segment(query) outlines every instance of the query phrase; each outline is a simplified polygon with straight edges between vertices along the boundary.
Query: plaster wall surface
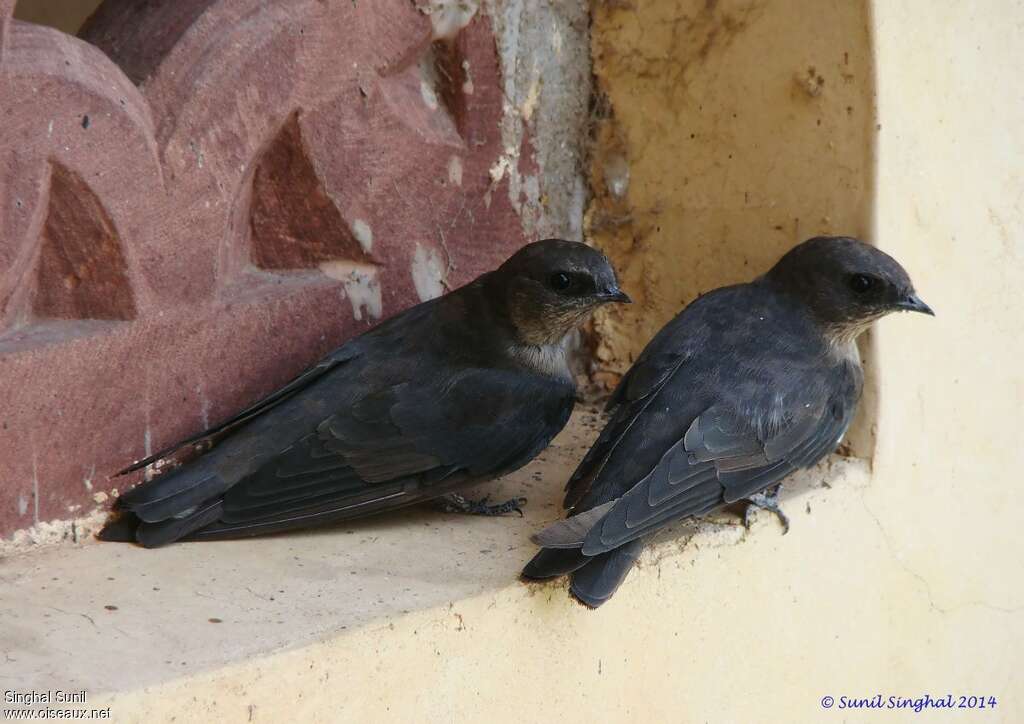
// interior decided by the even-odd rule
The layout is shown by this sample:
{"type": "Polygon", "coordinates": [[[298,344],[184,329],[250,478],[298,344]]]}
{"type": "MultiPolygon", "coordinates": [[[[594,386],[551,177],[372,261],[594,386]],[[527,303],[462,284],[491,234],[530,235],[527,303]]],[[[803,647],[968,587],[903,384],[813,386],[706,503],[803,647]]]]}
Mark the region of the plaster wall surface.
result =
{"type": "MultiPolygon", "coordinates": [[[[1002,701],[995,718],[1020,720],[1021,638],[1024,631],[1024,542],[1012,497],[1024,458],[1019,441],[1024,382],[1022,370],[1024,247],[1024,83],[1020,76],[1024,7],[1017,3],[693,2],[604,3],[594,12],[594,72],[606,102],[596,127],[593,167],[596,197],[587,214],[591,234],[625,272],[626,286],[642,303],[602,317],[600,356],[614,369],[625,368],[659,326],[699,293],[761,273],[788,247],[816,233],[858,234],[903,261],[937,319],[904,316],[882,320],[864,350],[872,385],[853,450],[872,460],[871,480],[848,500],[849,509],[801,543],[799,580],[814,580],[813,603],[768,595],[757,604],[778,651],[771,656],[775,688],[766,698],[775,717],[820,721],[815,696],[988,691],[1002,701]],[[824,577],[838,569],[855,587],[840,594],[824,577]]],[[[766,585],[767,571],[749,560],[735,563],[734,575],[766,585]]],[[[728,703],[714,719],[735,720],[738,710],[728,703]]],[[[720,619],[707,634],[709,641],[723,642],[720,619]]],[[[729,697],[726,687],[712,685],[707,697],[729,697]]]]}
{"type": "Polygon", "coordinates": [[[975,5],[917,2],[879,3],[874,7],[879,113],[876,240],[880,247],[900,257],[939,316],[930,324],[904,317],[880,323],[877,336],[881,404],[874,481],[865,497],[898,567],[876,580],[875,589],[886,594],[900,574],[917,579],[913,601],[891,600],[887,632],[889,656],[880,662],[879,675],[916,684],[933,681],[952,686],[998,689],[1017,699],[1014,721],[1023,717],[1019,695],[1024,689],[1020,643],[1024,638],[1024,539],[1014,501],[1024,460],[1020,428],[1024,406],[1024,142],[1024,80],[1018,71],[1024,61],[1024,5],[1009,1],[975,5]]]}

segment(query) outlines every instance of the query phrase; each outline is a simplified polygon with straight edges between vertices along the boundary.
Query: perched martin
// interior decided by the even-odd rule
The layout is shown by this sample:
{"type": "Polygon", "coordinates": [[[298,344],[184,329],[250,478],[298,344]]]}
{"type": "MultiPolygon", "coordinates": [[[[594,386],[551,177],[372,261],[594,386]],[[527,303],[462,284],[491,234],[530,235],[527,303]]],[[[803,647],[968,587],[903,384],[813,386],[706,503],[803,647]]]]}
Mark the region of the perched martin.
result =
{"type": "Polygon", "coordinates": [[[543,548],[524,569],[524,579],[546,579],[571,574],[571,593],[586,606],[597,607],[610,598],[627,575],[648,537],[667,525],[773,489],[793,471],[813,465],[835,449],[851,423],[862,388],[862,371],[855,340],[871,323],[894,310],[934,313],[917,295],[905,270],[886,253],[853,239],[820,237],[804,242],[787,253],[767,274],[749,283],[717,289],[692,302],[654,337],[616,389],[609,403],[614,415],[569,481],[564,505],[571,516],[538,533],[533,540],[543,548]]]}
{"type": "MultiPolygon", "coordinates": [[[[534,458],[564,426],[574,405],[575,385],[566,360],[569,335],[593,309],[608,302],[628,302],[606,257],[581,243],[552,239],[527,245],[494,271],[445,296],[411,308],[346,343],[290,383],[220,425],[131,466],[126,472],[140,469],[189,446],[207,449],[202,455],[122,494],[115,507],[125,513],[100,532],[103,539],[136,541],[150,548],[182,539],[207,540],[257,535],[371,515],[442,496],[515,470],[534,458]]],[[[507,511],[511,506],[483,506],[455,498],[472,512],[507,511]]]]}

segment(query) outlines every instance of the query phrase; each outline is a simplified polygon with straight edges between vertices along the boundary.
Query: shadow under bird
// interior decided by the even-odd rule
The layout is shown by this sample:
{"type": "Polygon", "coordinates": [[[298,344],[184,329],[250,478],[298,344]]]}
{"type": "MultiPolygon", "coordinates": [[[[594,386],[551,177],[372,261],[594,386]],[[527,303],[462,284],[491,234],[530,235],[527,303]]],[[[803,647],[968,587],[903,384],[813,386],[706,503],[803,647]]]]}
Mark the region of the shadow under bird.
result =
{"type": "Polygon", "coordinates": [[[934,314],[917,295],[905,269],[887,254],[850,237],[819,237],[802,243],[787,253],[768,273],[749,283],[721,288],[697,298],[652,339],[610,398],[611,419],[569,481],[564,504],[570,516],[533,536],[542,549],[524,568],[523,577],[531,581],[571,575],[571,595],[590,608],[609,600],[628,574],[648,538],[666,526],[744,499],[780,514],[775,498],[780,482],[797,469],[811,466],[835,450],[852,421],[862,389],[862,370],[855,339],[876,320],[889,313],[902,310],[934,314]]]}
{"type": "MultiPolygon", "coordinates": [[[[575,384],[567,362],[568,336],[594,308],[609,302],[629,302],[605,256],[581,243],[551,239],[527,245],[495,270],[442,297],[411,308],[346,343],[285,386],[220,425],[129,467],[135,471],[189,447],[209,448],[198,457],[122,494],[115,507],[124,513],[99,534],[103,540],[136,541],[149,548],[182,539],[207,540],[258,535],[366,516],[429,500],[513,471],[533,459],[566,424],[575,402],[575,384]]],[[[471,512],[494,513],[515,509],[516,502],[491,507],[455,496],[452,503],[471,512]]]]}

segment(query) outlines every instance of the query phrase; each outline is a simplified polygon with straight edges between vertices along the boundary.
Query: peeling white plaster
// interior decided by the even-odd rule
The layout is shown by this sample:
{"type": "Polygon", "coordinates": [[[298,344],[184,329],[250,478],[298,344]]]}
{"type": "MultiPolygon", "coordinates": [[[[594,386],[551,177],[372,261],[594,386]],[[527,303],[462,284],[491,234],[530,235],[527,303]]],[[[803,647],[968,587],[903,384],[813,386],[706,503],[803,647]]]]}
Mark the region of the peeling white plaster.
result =
{"type": "Polygon", "coordinates": [[[66,543],[79,544],[89,540],[104,525],[109,512],[101,507],[84,516],[69,520],[40,521],[29,528],[15,531],[9,539],[0,539],[0,558],[21,553],[44,546],[66,543]]]}
{"type": "Polygon", "coordinates": [[[456,186],[462,186],[463,170],[462,161],[460,157],[453,155],[450,159],[448,165],[448,182],[456,186]]]}
{"type": "Polygon", "coordinates": [[[428,80],[425,78],[420,81],[420,90],[422,99],[427,107],[431,110],[437,110],[439,106],[439,102],[438,97],[434,89],[428,80]]]}
{"type": "Polygon", "coordinates": [[[492,185],[497,185],[503,178],[507,172],[512,172],[518,183],[518,175],[514,173],[515,169],[514,161],[518,155],[515,148],[509,146],[505,151],[491,167],[488,172],[491,178],[492,185]]]}
{"type": "Polygon", "coordinates": [[[356,218],[351,225],[351,231],[365,253],[370,254],[373,244],[373,233],[371,228],[366,221],[356,218]]]}
{"type": "MultiPolygon", "coordinates": [[[[523,208],[520,202],[521,181],[518,169],[518,156],[525,130],[521,109],[525,106],[529,94],[524,94],[518,84],[516,71],[521,53],[520,36],[523,15],[527,12],[522,2],[513,2],[502,8],[501,16],[504,20],[498,40],[499,58],[503,70],[502,81],[504,99],[500,125],[503,152],[490,168],[492,189],[508,175],[508,197],[514,209],[523,218],[523,208]]],[[[485,206],[490,207],[490,190],[485,198],[485,206]]],[[[491,14],[495,14],[492,7],[491,14]]]]}
{"type": "Polygon", "coordinates": [[[28,498],[23,494],[18,495],[17,503],[18,515],[23,516],[27,513],[28,509],[28,498]]]}
{"type": "MultiPolygon", "coordinates": [[[[500,125],[502,151],[490,163],[492,186],[485,198],[487,206],[499,182],[508,182],[504,192],[521,219],[526,237],[566,236],[569,231],[582,228],[582,218],[568,215],[580,207],[573,205],[576,182],[585,167],[584,157],[589,91],[589,44],[585,28],[589,4],[581,0],[561,0],[557,3],[535,3],[528,0],[490,0],[482,4],[492,21],[501,69],[501,89],[504,100],[500,125]],[[535,165],[544,204],[529,202],[520,162],[522,154],[529,154],[531,174],[535,165]],[[530,144],[523,143],[529,133],[530,144]]],[[[570,238],[583,238],[577,231],[570,238]]]]}
{"type": "Polygon", "coordinates": [[[352,305],[353,313],[356,320],[362,320],[364,308],[371,319],[376,320],[382,316],[382,297],[381,288],[375,272],[372,275],[357,271],[352,273],[348,280],[344,282],[345,289],[352,305]]]}
{"type": "Polygon", "coordinates": [[[425,301],[439,297],[444,293],[445,266],[441,259],[440,255],[436,250],[426,248],[417,243],[411,268],[413,282],[420,300],[425,301]]]}
{"type": "Polygon", "coordinates": [[[329,261],[320,264],[319,269],[327,276],[342,282],[347,296],[351,304],[354,318],[358,321],[364,320],[364,312],[374,321],[382,316],[383,303],[377,268],[371,265],[360,264],[344,261],[329,261]]]}
{"type": "Polygon", "coordinates": [[[471,66],[469,60],[462,60],[462,68],[465,74],[465,79],[462,86],[462,92],[467,95],[472,95],[475,89],[471,74],[471,66]]]}
{"type": "Polygon", "coordinates": [[[420,78],[420,91],[423,102],[432,111],[439,109],[440,102],[437,89],[440,83],[434,51],[431,47],[421,58],[417,66],[420,78]]]}
{"type": "Polygon", "coordinates": [[[479,0],[430,0],[423,10],[430,17],[434,40],[444,39],[448,40],[452,39],[465,27],[471,22],[479,7],[479,0]]]}

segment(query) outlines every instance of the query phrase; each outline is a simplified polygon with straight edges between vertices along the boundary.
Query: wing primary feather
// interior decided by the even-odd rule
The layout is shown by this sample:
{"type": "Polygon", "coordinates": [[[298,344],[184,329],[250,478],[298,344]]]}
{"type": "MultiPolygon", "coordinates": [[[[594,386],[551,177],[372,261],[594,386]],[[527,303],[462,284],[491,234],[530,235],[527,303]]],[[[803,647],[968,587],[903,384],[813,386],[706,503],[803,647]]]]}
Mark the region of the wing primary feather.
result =
{"type": "Polygon", "coordinates": [[[531,540],[538,545],[545,548],[581,548],[587,534],[601,519],[616,501],[609,502],[553,523],[532,536],[531,540]]]}

